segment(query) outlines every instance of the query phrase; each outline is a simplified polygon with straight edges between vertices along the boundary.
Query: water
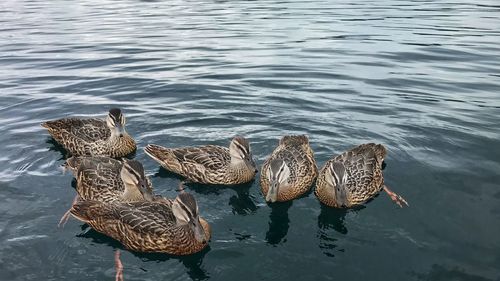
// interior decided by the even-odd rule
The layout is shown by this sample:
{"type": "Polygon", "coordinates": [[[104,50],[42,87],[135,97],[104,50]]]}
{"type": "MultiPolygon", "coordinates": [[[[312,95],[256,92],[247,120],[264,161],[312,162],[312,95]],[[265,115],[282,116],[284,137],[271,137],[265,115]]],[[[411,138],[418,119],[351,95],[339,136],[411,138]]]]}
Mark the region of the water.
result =
{"type": "Polygon", "coordinates": [[[400,209],[383,193],[362,208],[345,211],[322,207],[312,193],[289,204],[266,205],[256,183],[235,187],[189,186],[214,232],[209,248],[196,255],[184,258],[121,251],[127,280],[500,280],[500,140],[500,60],[500,7],[497,0],[413,1],[151,1],[0,1],[0,280],[114,280],[113,251],[121,245],[86,228],[73,218],[62,230],[56,224],[75,196],[71,176],[60,171],[65,154],[39,125],[42,121],[69,116],[103,116],[111,106],[120,106],[127,116],[129,133],[135,137],[141,150],[137,153],[159,194],[174,198],[179,179],[161,168],[141,151],[148,142],[170,146],[213,144],[227,145],[234,134],[248,136],[257,162],[261,164],[283,134],[309,134],[319,166],[335,154],[364,142],[380,142],[388,147],[386,183],[410,202],[410,208],[400,209]]]}

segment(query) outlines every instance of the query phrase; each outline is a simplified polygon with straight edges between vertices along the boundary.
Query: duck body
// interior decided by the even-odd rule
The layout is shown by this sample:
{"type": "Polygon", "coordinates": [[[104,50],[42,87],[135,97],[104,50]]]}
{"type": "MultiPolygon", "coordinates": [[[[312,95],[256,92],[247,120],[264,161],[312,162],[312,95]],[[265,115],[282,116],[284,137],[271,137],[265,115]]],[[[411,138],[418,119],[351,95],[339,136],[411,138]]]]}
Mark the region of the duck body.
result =
{"type": "Polygon", "coordinates": [[[78,219],[88,224],[94,229],[119,241],[129,250],[140,252],[149,252],[166,253],[174,255],[189,255],[200,251],[207,246],[211,235],[211,230],[208,223],[197,215],[197,209],[184,206],[180,208],[175,206],[179,201],[177,197],[175,200],[130,202],[130,203],[116,201],[107,203],[94,200],[81,201],[74,204],[71,210],[71,214],[78,219]]]}
{"type": "Polygon", "coordinates": [[[312,184],[318,173],[314,155],[309,143],[308,137],[304,135],[298,136],[285,136],[280,140],[279,144],[272,153],[265,161],[261,169],[260,182],[261,191],[266,198],[266,202],[282,202],[292,200],[299,197],[310,190],[312,184]]]}
{"type": "Polygon", "coordinates": [[[327,161],[320,171],[316,183],[315,194],[320,201],[327,206],[340,208],[347,207],[347,208],[362,204],[376,195],[384,188],[384,181],[382,171],[382,164],[386,155],[386,149],[382,144],[369,143],[357,146],[327,161]]]}
{"type": "Polygon", "coordinates": [[[250,181],[254,178],[257,171],[255,165],[249,146],[248,141],[241,137],[237,137],[232,140],[229,148],[213,145],[209,145],[193,147],[168,148],[157,145],[149,144],[145,149],[145,153],[161,164],[163,168],[180,175],[192,182],[207,184],[214,184],[229,185],[245,183],[250,181]]]}
{"type": "Polygon", "coordinates": [[[42,127],[46,128],[51,136],[69,152],[72,156],[107,156],[116,158],[128,155],[136,150],[136,143],[129,134],[125,132],[124,128],[125,124],[125,118],[119,109],[111,109],[106,120],[92,118],[88,119],[70,118],[66,118],[42,123],[42,127]]]}
{"type": "Polygon", "coordinates": [[[71,157],[66,161],[66,165],[73,173],[77,181],[76,190],[80,200],[95,200],[103,202],[111,202],[116,200],[129,202],[134,201],[151,200],[153,197],[153,190],[151,182],[149,178],[145,176],[142,165],[138,161],[132,160],[117,160],[112,158],[101,156],[86,156],[82,157],[71,157]],[[130,181],[129,178],[135,178],[130,181]]]}

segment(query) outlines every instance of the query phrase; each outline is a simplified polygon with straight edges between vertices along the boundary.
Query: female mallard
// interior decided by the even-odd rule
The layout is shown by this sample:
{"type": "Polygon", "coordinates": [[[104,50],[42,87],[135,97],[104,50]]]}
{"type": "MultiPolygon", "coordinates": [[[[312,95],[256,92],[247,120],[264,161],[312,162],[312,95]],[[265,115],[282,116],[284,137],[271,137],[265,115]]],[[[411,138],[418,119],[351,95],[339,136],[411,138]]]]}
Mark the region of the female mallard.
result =
{"type": "Polygon", "coordinates": [[[66,164],[73,172],[77,181],[76,189],[79,196],[82,200],[96,200],[104,202],[108,202],[116,200],[125,201],[133,201],[152,200],[153,191],[151,183],[149,179],[145,174],[143,166],[139,161],[124,159],[120,161],[109,157],[98,156],[96,157],[72,157],[67,160],[66,164]]]}
{"type": "MultiPolygon", "coordinates": [[[[135,160],[130,160],[124,159],[121,161],[106,157],[100,156],[94,157],[72,157],[65,162],[67,167],[72,170],[77,181],[76,190],[78,194],[75,198],[73,204],[79,200],[95,200],[103,202],[122,201],[126,202],[143,201],[150,201],[155,199],[149,178],[145,176],[144,169],[141,163],[135,160]]],[[[69,214],[69,210],[61,219],[60,224],[64,224],[67,220],[69,214]]]]}
{"type": "Polygon", "coordinates": [[[199,216],[198,207],[195,199],[191,194],[183,192],[179,194],[174,201],[145,201],[128,203],[116,201],[109,203],[94,200],[77,202],[71,209],[71,214],[78,219],[88,224],[94,229],[119,241],[129,250],[140,252],[156,252],[177,255],[186,255],[195,253],[206,247],[211,236],[210,226],[204,219],[199,216]]]}
{"type": "Polygon", "coordinates": [[[284,136],[280,141],[278,146],[264,163],[261,171],[260,182],[261,190],[267,202],[286,201],[295,199],[307,192],[310,188],[317,175],[317,168],[313,153],[306,135],[298,136],[284,136]]]}
{"type": "Polygon", "coordinates": [[[52,137],[74,156],[91,155],[95,156],[99,155],[117,158],[126,156],[136,150],[136,143],[125,130],[125,118],[118,107],[110,110],[106,120],[96,119],[94,118],[90,119],[68,118],[42,123],[43,127],[47,128],[52,137]]]}
{"type": "Polygon", "coordinates": [[[146,146],[145,151],[148,155],[158,162],[166,169],[182,176],[193,182],[199,183],[228,185],[245,183],[251,181],[254,177],[257,171],[256,166],[251,153],[249,143],[245,138],[238,136],[230,142],[229,149],[221,146],[210,145],[195,147],[167,148],[156,145],[150,144],[146,146]]]}
{"type": "Polygon", "coordinates": [[[389,195],[401,208],[403,204],[409,204],[400,196],[388,189],[384,182],[382,171],[382,165],[386,152],[386,148],[380,144],[369,143],[360,145],[327,161],[324,167],[320,170],[316,185],[315,194],[322,203],[328,206],[340,208],[345,207],[350,207],[362,204],[377,194],[380,190],[384,189],[389,195]]]}

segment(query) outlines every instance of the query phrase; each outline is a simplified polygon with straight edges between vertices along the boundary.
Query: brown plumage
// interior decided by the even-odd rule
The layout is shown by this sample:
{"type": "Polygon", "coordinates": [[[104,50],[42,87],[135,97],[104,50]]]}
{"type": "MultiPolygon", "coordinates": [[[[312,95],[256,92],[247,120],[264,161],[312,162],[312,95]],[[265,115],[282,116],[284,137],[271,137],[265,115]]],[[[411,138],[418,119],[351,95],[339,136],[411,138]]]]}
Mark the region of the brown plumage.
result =
{"type": "Polygon", "coordinates": [[[104,202],[109,202],[117,200],[122,201],[133,201],[152,200],[153,192],[152,186],[149,178],[145,176],[144,169],[140,162],[133,160],[116,160],[112,158],[100,156],[94,157],[72,157],[67,160],[66,166],[72,170],[77,182],[76,189],[79,196],[80,200],[96,200],[104,202]]]}
{"type": "Polygon", "coordinates": [[[380,144],[369,143],[360,145],[333,158],[326,162],[324,166],[320,171],[316,183],[315,194],[322,203],[328,206],[340,208],[345,207],[351,207],[362,204],[374,196],[384,188],[394,200],[402,207],[401,203],[408,204],[402,198],[388,190],[384,183],[382,171],[382,164],[386,154],[386,148],[380,144]]]}
{"type": "Polygon", "coordinates": [[[46,128],[52,137],[74,156],[107,156],[116,158],[125,156],[136,150],[136,143],[124,129],[125,123],[125,118],[119,109],[114,108],[110,110],[106,120],[92,118],[90,119],[68,118],[45,122],[40,125],[46,128]]]}
{"type": "Polygon", "coordinates": [[[317,168],[313,152],[309,144],[308,136],[302,135],[299,136],[284,136],[270,156],[264,163],[261,170],[260,181],[261,190],[263,194],[268,202],[273,202],[277,201],[281,202],[296,199],[308,191],[317,175],[317,168]]]}
{"type": "Polygon", "coordinates": [[[105,203],[93,200],[77,202],[71,209],[71,214],[78,219],[88,224],[94,229],[119,241],[128,249],[139,252],[158,252],[176,255],[186,255],[195,253],[206,247],[211,236],[210,226],[203,218],[199,217],[196,203],[190,194],[182,193],[173,201],[156,201],[150,202],[146,201],[129,203],[117,202],[105,203]]]}
{"type": "Polygon", "coordinates": [[[231,142],[229,148],[212,145],[194,147],[168,148],[152,144],[147,145],[144,150],[148,155],[161,164],[161,166],[170,171],[178,174],[193,182],[209,184],[220,184],[224,185],[239,184],[251,181],[257,172],[248,141],[242,137],[237,136],[231,142]]]}
{"type": "MultiPolygon", "coordinates": [[[[77,195],[72,204],[73,205],[79,201],[94,200],[106,203],[116,201],[130,202],[141,201],[154,201],[169,200],[159,196],[154,196],[151,181],[145,175],[144,169],[141,163],[135,160],[130,160],[124,159],[120,161],[108,157],[100,156],[82,156],[80,157],[71,157],[66,162],[65,167],[72,171],[77,181],[76,189],[77,195]]],[[[58,226],[63,226],[69,218],[70,210],[63,215],[58,226]]]]}

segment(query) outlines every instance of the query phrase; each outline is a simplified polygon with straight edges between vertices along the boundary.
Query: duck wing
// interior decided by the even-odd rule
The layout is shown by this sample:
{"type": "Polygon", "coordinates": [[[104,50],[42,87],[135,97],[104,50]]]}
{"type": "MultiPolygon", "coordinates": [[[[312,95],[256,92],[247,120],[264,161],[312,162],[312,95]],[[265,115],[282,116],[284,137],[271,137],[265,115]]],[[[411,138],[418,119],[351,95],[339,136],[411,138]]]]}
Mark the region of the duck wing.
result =
{"type": "Polygon", "coordinates": [[[111,136],[111,132],[107,126],[106,121],[99,119],[81,119],[80,122],[74,122],[74,124],[71,128],[71,133],[76,137],[88,142],[95,142],[101,140],[107,140],[111,136]]]}
{"type": "Polygon", "coordinates": [[[160,235],[170,228],[175,226],[176,222],[169,201],[149,202],[138,202],[130,203],[116,202],[106,203],[94,200],[86,200],[75,203],[71,209],[71,214],[80,220],[89,224],[98,231],[113,236],[113,229],[129,229],[136,233],[143,234],[153,234],[160,235]]]}
{"type": "Polygon", "coordinates": [[[191,166],[200,168],[203,167],[203,169],[215,171],[223,169],[227,167],[231,160],[228,149],[223,147],[211,145],[196,147],[190,147],[174,149],[172,151],[176,158],[180,162],[185,166],[191,166]]]}
{"type": "Polygon", "coordinates": [[[336,157],[335,161],[341,163],[344,169],[345,179],[343,183],[346,188],[350,190],[351,193],[366,194],[373,194],[373,182],[376,175],[380,174],[380,165],[374,149],[364,147],[366,148],[354,150],[354,154],[352,150],[336,157]]]}
{"type": "Polygon", "coordinates": [[[81,161],[77,174],[77,191],[82,199],[87,200],[93,199],[108,202],[114,200],[124,192],[124,186],[120,176],[121,168],[123,164],[117,160],[105,157],[84,157],[81,161]]]}
{"type": "Polygon", "coordinates": [[[165,232],[165,230],[176,225],[176,220],[171,208],[171,204],[165,203],[168,201],[159,201],[155,202],[138,202],[126,204],[121,204],[118,209],[118,218],[123,224],[127,224],[135,231],[141,233],[152,233],[160,235],[165,232]]]}
{"type": "Polygon", "coordinates": [[[48,129],[51,134],[56,135],[66,134],[70,137],[77,138],[83,141],[88,142],[95,142],[99,140],[105,140],[110,137],[111,133],[105,121],[101,119],[92,118],[90,119],[66,118],[53,121],[49,121],[42,124],[42,126],[48,129]]]}

